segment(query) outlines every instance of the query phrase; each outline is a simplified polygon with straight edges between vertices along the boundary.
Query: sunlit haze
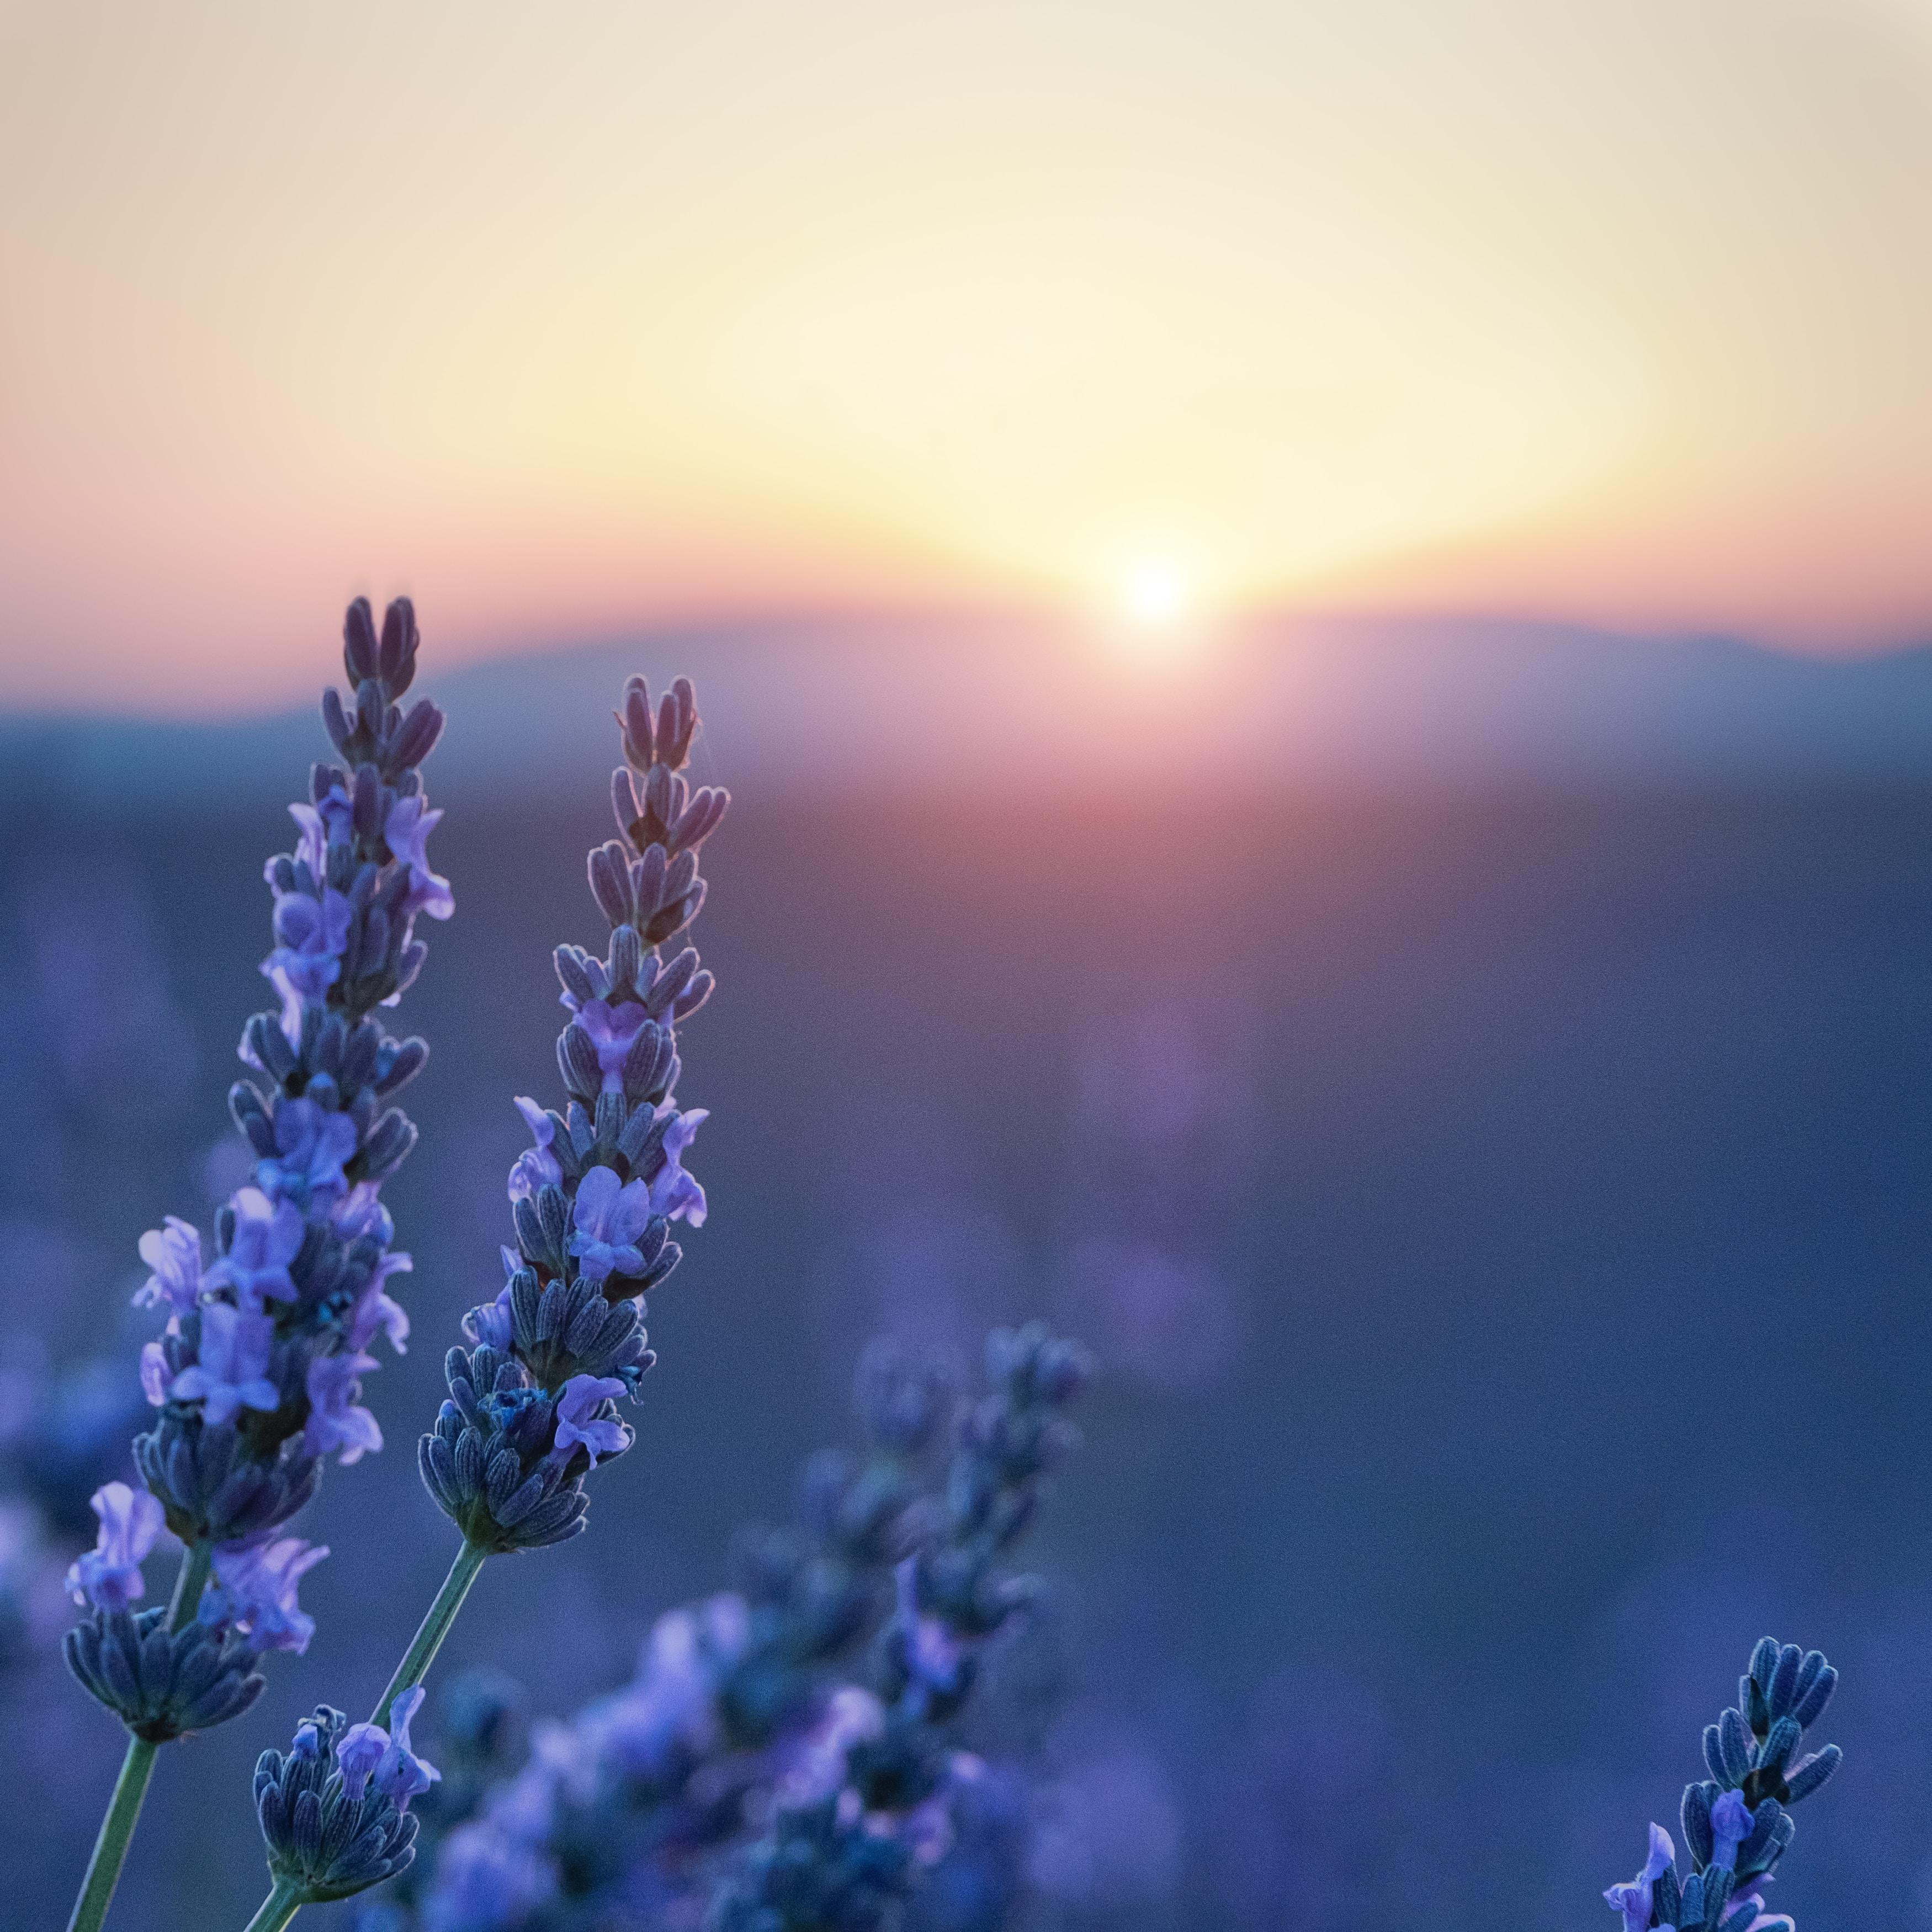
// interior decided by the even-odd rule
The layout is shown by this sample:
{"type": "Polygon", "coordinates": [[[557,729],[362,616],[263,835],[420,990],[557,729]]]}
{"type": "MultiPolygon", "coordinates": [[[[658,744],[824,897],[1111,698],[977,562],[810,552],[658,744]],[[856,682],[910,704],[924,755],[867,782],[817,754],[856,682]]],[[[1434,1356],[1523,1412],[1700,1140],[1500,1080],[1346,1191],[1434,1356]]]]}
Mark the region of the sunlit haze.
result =
{"type": "Polygon", "coordinates": [[[1238,4],[646,6],[76,4],[0,0],[0,703],[244,708],[303,689],[344,596],[412,590],[440,651],[467,657],[710,618],[896,609],[1032,608],[1180,637],[1258,610],[1367,608],[1551,616],[1640,632],[1716,629],[1810,649],[1868,648],[1932,631],[1932,5],[1896,0],[1366,0],[1345,8],[1238,4]]]}

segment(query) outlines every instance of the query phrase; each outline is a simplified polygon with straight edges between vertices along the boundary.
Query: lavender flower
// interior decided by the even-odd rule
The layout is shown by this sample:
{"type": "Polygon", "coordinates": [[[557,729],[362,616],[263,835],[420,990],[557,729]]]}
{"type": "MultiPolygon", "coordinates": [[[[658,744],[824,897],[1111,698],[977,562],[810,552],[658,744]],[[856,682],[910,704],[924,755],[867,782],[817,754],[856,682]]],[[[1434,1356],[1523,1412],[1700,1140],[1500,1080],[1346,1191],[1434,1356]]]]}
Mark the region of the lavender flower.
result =
{"type": "Polygon", "coordinates": [[[620,1377],[598,1378],[581,1374],[570,1378],[558,1398],[554,1454],[566,1460],[575,1447],[582,1446],[593,1469],[599,1456],[617,1454],[629,1446],[632,1432],[621,1421],[599,1414],[604,1404],[628,1394],[628,1386],[620,1377]]]}
{"type": "Polygon", "coordinates": [[[644,1262],[635,1243],[652,1218],[651,1188],[640,1179],[622,1184],[614,1169],[599,1165],[583,1177],[576,1194],[573,1216],[576,1231],[569,1241],[568,1253],[578,1258],[581,1275],[601,1282],[614,1273],[634,1276],[644,1272],[644,1262]]]}
{"type": "Polygon", "coordinates": [[[544,1186],[560,1186],[562,1179],[560,1166],[550,1149],[556,1131],[555,1122],[533,1100],[519,1095],[514,1102],[533,1136],[535,1145],[519,1156],[509,1176],[508,1192],[512,1202],[533,1196],[544,1186]]]}
{"type": "Polygon", "coordinates": [[[254,1650],[305,1652],[315,1629],[314,1619],[300,1610],[296,1593],[301,1578],[330,1553],[326,1547],[310,1546],[304,1538],[290,1538],[215,1550],[213,1557],[214,1580],[203,1593],[197,1618],[204,1626],[232,1628],[248,1637],[254,1650]]]}
{"type": "Polygon", "coordinates": [[[1623,1913],[1626,1932],[1648,1932],[1652,1923],[1653,1892],[1656,1880],[1674,1864],[1676,1850],[1667,1832],[1653,1822],[1650,1827],[1649,1850],[1645,1862],[1634,1880],[1612,1885],[1604,1894],[1606,1903],[1623,1913]]]}
{"type": "Polygon", "coordinates": [[[304,1206],[316,1196],[338,1196],[347,1190],[344,1165],[356,1154],[359,1136],[355,1120],[342,1113],[326,1113],[312,1099],[303,1098],[284,1101],[277,1107],[273,1122],[276,1154],[259,1162],[256,1173],[261,1192],[271,1200],[290,1200],[304,1206]]]}
{"type": "Polygon", "coordinates": [[[106,1484],[92,1497],[91,1505],[99,1522],[96,1548],[78,1558],[67,1573],[66,1586],[76,1602],[88,1603],[100,1611],[121,1611],[146,1594],[141,1567],[164,1527],[163,1509],[153,1497],[118,1481],[106,1484]]]}
{"type": "Polygon", "coordinates": [[[272,1412],[279,1406],[279,1391],[266,1373],[274,1339],[272,1318],[217,1301],[203,1308],[200,1321],[199,1360],[175,1376],[168,1392],[171,1400],[184,1403],[201,1402],[204,1424],[226,1424],[243,1408],[272,1412]]]}
{"type": "Polygon", "coordinates": [[[364,1723],[349,1726],[337,1745],[337,1760],[346,1793],[352,1802],[359,1802],[365,1790],[372,1785],[400,1812],[406,1811],[412,1798],[428,1790],[442,1775],[435,1766],[412,1754],[410,1726],[426,1694],[418,1684],[398,1695],[391,1709],[389,1727],[364,1723]]]}
{"type": "Polygon", "coordinates": [[[1681,1821],[1693,1870],[1680,1884],[1671,1838],[1653,1822],[1648,1856],[1636,1880],[1609,1887],[1604,1897],[1624,1916],[1626,1932],[1646,1932],[1654,1925],[1688,1932],[1767,1932],[1790,1922],[1764,1914],[1762,1890],[1795,1836],[1796,1824],[1786,1808],[1820,1788],[1836,1770],[1842,1754],[1832,1745],[1792,1762],[1805,1730],[1822,1715],[1838,1676],[1820,1652],[1778,1644],[1767,1636],[1757,1645],[1739,1685],[1739,1702],[1705,1730],[1703,1753],[1712,1778],[1686,1787],[1681,1821]]]}
{"type": "Polygon", "coordinates": [[[658,949],[688,926],[704,897],[697,849],[726,808],[722,791],[692,793],[677,776],[698,724],[693,691],[680,679],[652,717],[641,680],[625,692],[624,745],[644,779],[641,802],[632,770],[613,775],[621,841],[610,841],[589,855],[591,890],[613,926],[604,958],[566,945],[554,956],[569,1022],[557,1044],[557,1061],[569,1097],[562,1112],[517,1100],[535,1144],[514,1165],[507,1184],[518,1245],[505,1250],[506,1288],[464,1318],[471,1348],[452,1350],[445,1366],[450,1397],[418,1452],[424,1483],[475,1550],[535,1548],[579,1533],[587,1504],[580,1478],[630,1445],[632,1434],[604,1406],[632,1394],[653,1358],[646,1343],[641,1297],[669,1274],[680,1256],[668,1232],[674,1219],[700,1224],[705,1198],[681,1163],[704,1112],[680,1112],[671,1093],[680,1070],[675,1028],[709,997],[712,980],[688,945],[667,961],[658,949]]]}
{"type": "Polygon", "coordinates": [[[229,1247],[203,1280],[206,1289],[232,1288],[241,1306],[259,1312],[267,1300],[292,1302],[298,1298],[290,1270],[302,1247],[306,1230],[301,1208],[292,1200],[274,1200],[259,1187],[243,1187],[232,1201],[232,1232],[229,1247]]]}
{"type": "Polygon", "coordinates": [[[365,1452],[379,1450],[382,1444],[382,1431],[371,1412],[355,1404],[361,1390],[360,1376],[379,1366],[374,1358],[360,1352],[324,1357],[310,1363],[305,1384],[310,1407],[303,1436],[303,1447],[308,1454],[321,1457],[339,1449],[340,1462],[346,1466],[357,1462],[365,1452]]]}
{"type": "Polygon", "coordinates": [[[316,766],[306,800],[292,806],[296,846],[266,864],[274,944],[261,968],[280,996],[280,1010],[256,1014],[244,1028],[240,1057],[256,1076],[232,1088],[230,1106],[254,1162],[253,1176],[216,1214],[212,1256],[205,1270],[198,1231],[172,1216],[141,1240],[150,1276],[136,1300],[167,1310],[166,1328],[140,1352],[140,1382],[156,1418],[134,1444],[143,1519],[163,1520],[213,1566],[213,1580],[183,1615],[202,1631],[82,1631],[76,1670],[141,1736],[158,1738],[238,1708],[256,1694],[239,1660],[268,1649],[304,1648],[314,1625],[295,1599],[298,1578],[320,1556],[298,1538],[273,1536],[314,1492],[325,1454],[349,1463],[381,1444],[380,1428],[356,1400],[377,1334],[403,1348],[409,1321],[386,1285],[408,1267],[378,1192],[412,1145],[416,1131],[392,1100],[425,1062],[422,1042],[392,1039],[374,1018],[412,982],[425,954],[412,928],[416,913],[448,915],[448,886],[429,869],[425,841],[440,814],[429,810],[417,768],[440,736],[442,715],[424,700],[404,712],[398,701],[413,680],[418,636],[408,602],[392,603],[378,632],[368,604],[358,599],[345,620],[343,652],[352,698],[325,694],[323,720],[344,765],[316,766]],[[116,1657],[135,1640],[166,1647],[180,1682],[136,1700],[117,1688],[116,1657]],[[228,1684],[220,1697],[201,1696],[212,1671],[228,1684]]]}
{"type": "Polygon", "coordinates": [[[198,1304],[202,1284],[202,1246],[199,1229],[172,1214],[165,1217],[163,1229],[149,1231],[141,1237],[137,1251],[151,1270],[149,1278],[133,1298],[135,1306],[168,1306],[177,1316],[192,1311],[198,1304]]]}

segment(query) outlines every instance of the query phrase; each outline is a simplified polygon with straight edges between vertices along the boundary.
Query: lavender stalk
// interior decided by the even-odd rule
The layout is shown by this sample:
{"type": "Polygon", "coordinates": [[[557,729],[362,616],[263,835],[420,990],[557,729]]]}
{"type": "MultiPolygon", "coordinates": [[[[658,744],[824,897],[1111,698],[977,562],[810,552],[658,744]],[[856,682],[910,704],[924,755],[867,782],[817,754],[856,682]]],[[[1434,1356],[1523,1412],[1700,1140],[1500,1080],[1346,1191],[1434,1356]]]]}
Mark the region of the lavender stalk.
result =
{"type": "Polygon", "coordinates": [[[681,1258],[670,1224],[702,1225],[706,1197],[682,1162],[706,1113],[678,1108],[676,1026],[706,1002],[714,982],[688,944],[667,960],[662,950],[694,920],[706,895],[697,854],[728,808],[722,789],[691,790],[681,776],[698,723],[692,686],[680,678],[653,712],[644,680],[631,680],[618,717],[626,764],[614,774],[614,800],[620,835],[589,854],[589,883],[613,930],[603,958],[566,944],[554,956],[569,1019],[556,1048],[568,1104],[562,1113],[517,1099],[535,1143],[514,1164],[508,1185],[518,1246],[502,1250],[507,1280],[497,1296],[464,1317],[468,1346],[452,1348],[445,1364],[448,1395],[418,1451],[424,1486],[464,1538],[451,1571],[367,1724],[353,1726],[326,1706],[299,1729],[291,1751],[264,1753],[254,1784],[272,1883],[250,1932],[278,1932],[304,1905],[351,1897],[408,1867],[418,1824],[408,1808],[441,1774],[412,1750],[408,1727],[424,1696],[420,1684],[486,1558],[563,1542],[586,1528],[586,1477],[632,1446],[634,1432],[616,1413],[656,1358],[646,1345],[643,1298],[681,1258]]]}
{"type": "Polygon", "coordinates": [[[1837,1673],[1819,1651],[1804,1652],[1766,1637],[1756,1646],[1740,1685],[1738,1703],[1704,1731],[1703,1750],[1710,1778],[1686,1786],[1680,1819],[1691,1870],[1680,1882],[1671,1835],[1653,1822],[1646,1861],[1635,1879],[1608,1887],[1604,1900],[1623,1917],[1625,1932],[1793,1932],[1790,1918],[1766,1910],[1764,1892],[1795,1834],[1796,1824],[1786,1808],[1820,1789],[1837,1770],[1843,1755],[1834,1744],[1797,1756],[1805,1732],[1821,1717],[1836,1685],[1837,1673]]]}
{"type": "Polygon", "coordinates": [[[151,1273],[135,1301],[166,1312],[164,1331],[142,1352],[141,1386],[158,1415],[133,1447],[142,1488],[112,1482],[94,1496],[99,1540],[69,1572],[70,1590],[92,1613],[65,1639],[73,1675],[131,1732],[127,1756],[70,1922],[70,1932],[97,1932],[110,1901],[159,1744],[238,1715],[264,1688],[257,1663],[270,1650],[304,1650],[314,1628],[296,1600],[300,1577],[328,1552],[276,1532],[314,1496],[327,1455],[349,1463],[382,1445],[381,1429],[358,1399],[378,1333],[400,1351],[409,1322],[385,1284],[409,1267],[378,1195],[413,1145],[416,1130],[392,1100],[425,1064],[424,1042],[391,1039],[376,1017],[414,981],[427,952],[413,931],[418,914],[446,919],[454,908],[447,882],[430,870],[424,841],[442,814],[429,808],[417,768],[440,738],[443,716],[425,699],[404,710],[398,701],[413,680],[418,638],[408,600],[391,604],[379,635],[368,602],[358,599],[345,620],[344,654],[352,698],[324,694],[323,721],[343,764],[314,766],[309,800],[290,807],[301,833],[295,850],[268,861],[274,946],[261,964],[280,1003],[247,1023],[239,1053],[254,1076],[230,1090],[230,1108],[255,1160],[252,1178],[217,1215],[212,1264],[196,1228],[172,1216],[140,1244],[151,1273]],[[140,1610],[143,1564],[165,1526],[186,1549],[170,1608],[140,1610]]]}

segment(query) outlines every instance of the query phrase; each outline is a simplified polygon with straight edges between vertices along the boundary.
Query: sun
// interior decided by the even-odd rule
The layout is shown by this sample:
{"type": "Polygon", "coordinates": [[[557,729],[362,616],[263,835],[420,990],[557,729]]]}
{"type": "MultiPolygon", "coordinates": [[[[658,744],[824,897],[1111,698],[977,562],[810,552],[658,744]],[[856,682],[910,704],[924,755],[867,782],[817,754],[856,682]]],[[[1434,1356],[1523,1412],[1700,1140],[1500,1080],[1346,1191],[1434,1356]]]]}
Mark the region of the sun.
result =
{"type": "Polygon", "coordinates": [[[1148,631],[1166,631],[1175,628],[1189,615],[1193,603],[1192,588],[1184,571],[1170,560],[1148,558],[1138,561],[1126,571],[1118,587],[1118,600],[1121,614],[1135,626],[1148,631]]]}

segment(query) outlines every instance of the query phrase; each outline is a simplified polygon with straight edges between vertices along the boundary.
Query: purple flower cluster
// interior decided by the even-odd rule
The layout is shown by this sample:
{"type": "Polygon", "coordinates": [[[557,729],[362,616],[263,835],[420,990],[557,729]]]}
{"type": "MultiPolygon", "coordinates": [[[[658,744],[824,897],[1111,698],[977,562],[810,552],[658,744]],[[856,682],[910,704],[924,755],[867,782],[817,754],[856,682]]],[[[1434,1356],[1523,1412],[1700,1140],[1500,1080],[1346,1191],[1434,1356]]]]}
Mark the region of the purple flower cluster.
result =
{"type": "Polygon", "coordinates": [[[589,1920],[732,1927],[875,1928],[943,1870],[1004,1912],[1022,1861],[986,1858],[984,1822],[997,1814],[1011,1839],[1013,1775],[960,1748],[952,1728],[976,1681],[986,1648],[1024,1596],[996,1566],[1030,1516],[1044,1474],[1073,1440],[1063,1412],[1087,1377],[1084,1355],[1036,1327],[992,1339],[988,1393],[962,1409],[934,1369],[880,1346],[868,1353],[859,1382],[870,1452],[856,1466],[830,1452],[808,1466],[804,1521],[747,1544],[744,1586],[665,1615],[652,1628],[633,1681],[562,1721],[538,1724],[521,1764],[494,1759],[496,1778],[466,1777],[463,1792],[424,1816],[436,1852],[410,1874],[380,1923],[431,1932],[534,1932],[566,1894],[589,1920]],[[940,1454],[952,1417],[952,1454],[940,1454]]]}
{"type": "Polygon", "coordinates": [[[428,700],[399,704],[414,677],[418,636],[407,600],[391,604],[378,634],[368,603],[358,599],[344,627],[350,700],[326,693],[323,717],[341,764],[315,766],[308,800],[290,808],[298,833],[294,850],[268,862],[274,944],[260,967],[280,1002],[244,1028],[239,1053],[250,1075],[231,1090],[230,1108],[254,1159],[251,1177],[216,1214],[211,1252],[194,1226],[172,1215],[139,1244],[150,1274],[134,1300],[166,1316],[162,1334],[142,1349],[140,1380],[155,1418],[134,1446],[142,1491],[111,1484],[95,1498],[100,1543],[70,1573],[73,1593],[101,1619],[124,1610],[144,1593],[140,1566],[166,1522],[208,1574],[199,1599],[178,1606],[176,1622],[238,1641],[250,1654],[305,1648],[314,1625],[296,1602],[299,1579],[328,1552],[279,1531],[314,1492],[322,1458],[350,1462],[382,1445],[381,1429],[360,1399],[378,1334],[400,1351],[409,1324],[387,1283],[408,1267],[379,1192],[413,1146],[416,1130],[392,1100],[425,1063],[424,1042],[391,1038],[377,1018],[415,980],[427,950],[414,932],[417,914],[446,919],[453,908],[448,884],[430,869],[424,840],[441,814],[428,808],[417,767],[440,736],[442,713],[428,700]]]}
{"type": "Polygon", "coordinates": [[[1836,1685],[1837,1674],[1820,1652],[1780,1645],[1767,1636],[1756,1646],[1739,1687],[1738,1702],[1705,1730],[1704,1754],[1711,1778],[1686,1787],[1680,1813],[1690,1873],[1680,1882],[1673,1840],[1664,1828],[1652,1822],[1646,1859],[1634,1879],[1610,1886],[1603,1896],[1623,1918],[1624,1932],[1671,1928],[1671,1932],[1793,1932],[1790,1918],[1766,1911],[1764,1893],[1796,1831],[1788,1808],[1820,1789],[1835,1772],[1842,1756],[1834,1744],[1797,1756],[1805,1731],[1821,1717],[1836,1685]]]}
{"type": "Polygon", "coordinates": [[[568,1021],[557,1043],[557,1060],[567,1094],[560,1112],[523,1096],[514,1101],[532,1139],[510,1170],[507,1190],[517,1242],[502,1249],[506,1285],[464,1318],[470,1348],[453,1351],[446,1366],[450,1396],[419,1451],[424,1484],[473,1547],[488,1552],[541,1546],[577,1533],[584,1523],[584,1476],[629,1447],[633,1434],[616,1412],[652,1361],[644,1326],[644,1295],[668,1275],[680,1257],[670,1227],[704,1224],[706,1196],[684,1163],[705,1111],[680,1108],[673,1092],[680,1070],[676,1028],[709,998],[713,980],[690,944],[672,947],[704,903],[698,848],[722,819],[729,800],[722,789],[692,790],[681,775],[699,722],[692,685],[680,679],[654,709],[643,680],[631,680],[618,715],[627,764],[613,776],[619,837],[589,854],[590,884],[613,929],[603,957],[566,945],[554,955],[568,1021]]]}

